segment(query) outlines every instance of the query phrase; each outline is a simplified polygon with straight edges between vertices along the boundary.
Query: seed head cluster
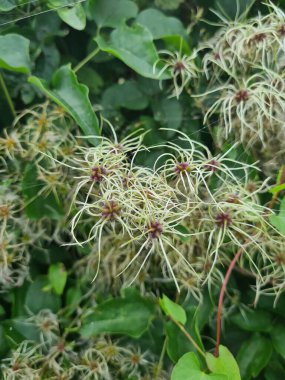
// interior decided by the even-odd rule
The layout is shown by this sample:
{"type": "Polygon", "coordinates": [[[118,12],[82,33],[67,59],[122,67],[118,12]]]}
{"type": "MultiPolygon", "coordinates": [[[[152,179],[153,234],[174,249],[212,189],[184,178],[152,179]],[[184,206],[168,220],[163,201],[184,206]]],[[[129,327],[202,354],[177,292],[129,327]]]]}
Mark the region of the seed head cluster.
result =
{"type": "Polygon", "coordinates": [[[199,51],[204,52],[203,63],[203,70],[209,83],[208,88],[202,96],[205,109],[204,122],[210,124],[217,119],[220,126],[217,141],[232,139],[240,142],[260,158],[264,169],[269,176],[280,165],[285,147],[284,143],[285,131],[284,117],[285,105],[284,88],[285,84],[284,75],[285,42],[284,37],[285,13],[269,0],[268,5],[269,13],[265,15],[260,14],[252,18],[242,17],[230,22],[220,15],[221,21],[221,26],[216,34],[209,40],[201,45],[199,51]],[[274,145],[274,152],[271,150],[274,145]]]}
{"type": "MultiPolygon", "coordinates": [[[[129,339],[113,340],[106,333],[94,338],[73,338],[97,303],[94,291],[102,297],[107,293],[118,294],[122,288],[135,284],[141,292],[151,294],[157,290],[157,284],[163,284],[201,301],[204,287],[220,289],[225,273],[238,251],[243,250],[235,268],[255,279],[256,303],[261,294],[275,296],[276,303],[285,289],[285,237],[270,223],[274,211],[265,205],[264,194],[269,192],[270,178],[263,182],[258,163],[244,163],[234,158],[241,142],[246,150],[261,158],[262,171],[266,174],[279,168],[284,159],[285,141],[285,83],[284,79],[285,45],[285,13],[269,1],[270,14],[227,22],[222,16],[222,25],[216,35],[189,55],[179,52],[162,51],[154,69],[160,79],[172,78],[171,96],[179,97],[185,88],[190,93],[189,84],[200,79],[202,71],[208,87],[203,94],[194,95],[197,107],[203,110],[205,124],[217,123],[218,127],[213,134],[213,142],[222,147],[219,154],[213,154],[209,147],[189,137],[190,133],[167,128],[164,132],[174,136],[172,140],[152,146],[145,146],[145,131],[135,128],[132,133],[123,132],[119,139],[112,124],[102,118],[102,136],[96,136],[96,146],[91,144],[65,112],[47,102],[24,111],[15,121],[12,130],[4,130],[0,138],[0,290],[7,298],[10,291],[32,280],[29,263],[31,259],[39,266],[56,246],[63,245],[72,258],[68,274],[80,286],[71,288],[77,302],[66,307],[73,319],[71,325],[65,328],[66,309],[55,312],[48,309],[37,312],[27,309],[25,323],[36,335],[36,341],[24,340],[0,366],[4,380],[84,379],[88,380],[131,379],[167,379],[158,356],[129,343],[129,339]],[[198,53],[202,55],[202,70],[197,67],[198,53]],[[152,158],[147,166],[143,165],[145,157],[152,158]]],[[[50,284],[39,290],[50,292],[50,284]]]]}
{"type": "Polygon", "coordinates": [[[223,264],[228,262],[230,252],[234,253],[242,246],[246,245],[244,258],[240,263],[241,267],[252,270],[259,280],[264,278],[260,271],[260,263],[271,262],[270,256],[259,241],[265,237],[270,241],[270,235],[277,233],[268,221],[268,215],[273,212],[259,203],[259,196],[266,188],[266,183],[251,185],[250,176],[258,171],[255,165],[241,163],[230,158],[231,150],[214,157],[206,146],[192,140],[182,132],[178,134],[177,143],[170,142],[154,148],[164,148],[166,152],[158,157],[151,168],[141,167],[135,163],[137,154],[146,154],[151,149],[143,146],[143,135],[138,131],[138,135],[131,135],[120,142],[121,151],[114,151],[114,145],[119,144],[114,133],[114,141],[104,138],[97,147],[81,148],[76,156],[65,162],[75,173],[80,173],[74,199],[73,216],[71,220],[71,232],[75,246],[91,246],[92,254],[84,261],[89,273],[93,270],[94,280],[102,272],[112,284],[117,276],[122,276],[122,285],[128,285],[149,277],[153,267],[152,263],[158,263],[164,277],[173,280],[179,290],[191,281],[190,291],[199,297],[199,290],[208,281],[215,283],[222,275],[223,264]],[[105,171],[100,181],[94,181],[90,173],[97,167],[104,167],[105,171]],[[258,252],[259,260],[251,251],[258,252]],[[129,159],[130,151],[133,158],[129,159]]]}

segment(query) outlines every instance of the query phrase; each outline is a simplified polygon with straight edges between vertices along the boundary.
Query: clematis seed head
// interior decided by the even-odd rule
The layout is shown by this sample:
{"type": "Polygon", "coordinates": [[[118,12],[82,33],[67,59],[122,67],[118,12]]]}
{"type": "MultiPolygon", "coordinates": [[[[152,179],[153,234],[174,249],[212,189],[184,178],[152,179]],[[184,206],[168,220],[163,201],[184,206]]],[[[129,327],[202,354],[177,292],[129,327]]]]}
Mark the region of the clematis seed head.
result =
{"type": "Polygon", "coordinates": [[[159,237],[162,234],[163,230],[161,223],[158,221],[153,221],[155,222],[151,222],[148,230],[149,236],[151,239],[155,239],[159,237]]]}
{"type": "Polygon", "coordinates": [[[217,214],[215,218],[215,222],[218,227],[223,228],[224,228],[230,225],[232,222],[231,216],[227,213],[222,212],[218,214],[217,214]]]}

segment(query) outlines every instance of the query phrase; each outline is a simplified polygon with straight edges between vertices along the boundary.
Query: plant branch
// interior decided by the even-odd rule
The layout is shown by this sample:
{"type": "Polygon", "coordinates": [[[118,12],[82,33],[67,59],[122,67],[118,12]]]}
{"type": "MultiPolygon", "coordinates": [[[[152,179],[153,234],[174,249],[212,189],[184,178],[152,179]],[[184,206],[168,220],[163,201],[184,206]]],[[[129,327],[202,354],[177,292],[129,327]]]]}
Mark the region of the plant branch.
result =
{"type": "Polygon", "coordinates": [[[240,248],[235,255],[230,264],[226,273],[221,289],[219,299],[217,315],[216,336],[216,344],[214,356],[217,357],[219,356],[220,334],[221,336],[221,317],[222,313],[223,301],[228,281],[234,268],[236,263],[244,251],[244,246],[241,246],[240,248]]]}
{"type": "Polygon", "coordinates": [[[158,364],[157,369],[156,371],[154,380],[156,380],[158,379],[162,369],[163,365],[163,360],[165,355],[167,344],[167,336],[164,341],[161,353],[158,364]]]}
{"type": "Polygon", "coordinates": [[[89,54],[80,62],[79,63],[74,69],[73,71],[76,73],[78,71],[87,63],[101,51],[99,50],[101,49],[97,48],[94,50],[89,54]]]}
{"type": "Polygon", "coordinates": [[[0,71],[0,85],[3,91],[5,97],[10,109],[12,114],[15,119],[16,117],[16,113],[13,102],[11,98],[8,90],[3,77],[0,71]]]}
{"type": "Polygon", "coordinates": [[[187,331],[184,327],[183,325],[182,325],[170,316],[170,320],[171,319],[173,323],[175,323],[186,337],[192,344],[199,353],[205,358],[206,356],[204,352],[199,346],[189,333],[187,331]]]}

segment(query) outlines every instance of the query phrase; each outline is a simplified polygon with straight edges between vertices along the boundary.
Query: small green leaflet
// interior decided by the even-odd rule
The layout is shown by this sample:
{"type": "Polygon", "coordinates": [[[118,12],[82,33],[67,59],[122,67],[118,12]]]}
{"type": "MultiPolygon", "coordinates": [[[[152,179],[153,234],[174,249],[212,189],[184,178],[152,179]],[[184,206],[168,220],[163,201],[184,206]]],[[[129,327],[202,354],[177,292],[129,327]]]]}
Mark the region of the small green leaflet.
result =
{"type": "Polygon", "coordinates": [[[183,325],[186,323],[187,319],[185,310],[179,305],[170,300],[166,295],[163,295],[163,298],[160,299],[160,305],[165,314],[183,325]]]}

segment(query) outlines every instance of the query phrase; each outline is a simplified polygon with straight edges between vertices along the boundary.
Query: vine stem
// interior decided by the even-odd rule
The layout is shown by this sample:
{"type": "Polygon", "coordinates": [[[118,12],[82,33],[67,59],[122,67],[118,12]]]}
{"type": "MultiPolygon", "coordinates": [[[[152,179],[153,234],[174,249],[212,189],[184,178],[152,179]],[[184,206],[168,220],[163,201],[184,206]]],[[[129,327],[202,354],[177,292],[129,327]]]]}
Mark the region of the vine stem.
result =
{"type": "Polygon", "coordinates": [[[205,358],[206,356],[204,352],[199,346],[189,333],[187,331],[184,327],[183,325],[182,325],[170,316],[170,318],[179,328],[186,337],[192,344],[201,355],[205,358]]]}
{"type": "MultiPolygon", "coordinates": [[[[236,263],[242,254],[244,250],[244,245],[249,241],[247,240],[240,248],[235,255],[229,266],[221,288],[219,299],[217,315],[216,334],[216,343],[214,356],[217,357],[219,356],[219,350],[221,330],[221,320],[223,301],[228,281],[234,268],[236,263]]],[[[280,179],[277,184],[281,184],[285,182],[285,166],[283,166],[281,174],[280,179]]],[[[272,199],[268,207],[269,209],[273,208],[278,197],[278,193],[276,193],[272,198],[272,199]]],[[[246,274],[250,274],[251,273],[247,273],[246,274]]],[[[243,274],[245,274],[245,273],[244,271],[243,274]]]]}
{"type": "Polygon", "coordinates": [[[223,301],[228,281],[234,268],[236,263],[244,251],[244,246],[241,246],[240,248],[235,255],[230,264],[227,270],[221,289],[219,299],[217,315],[216,334],[216,343],[214,356],[219,358],[219,347],[220,343],[221,327],[221,317],[222,313],[223,301]]]}
{"type": "Polygon", "coordinates": [[[10,109],[12,114],[15,119],[16,117],[16,113],[13,102],[11,98],[8,90],[3,77],[0,71],[0,86],[1,86],[5,97],[10,109]]]}
{"type": "Polygon", "coordinates": [[[77,66],[76,65],[73,71],[76,73],[78,71],[87,63],[100,52],[100,48],[97,48],[94,50],[89,54],[80,62],[79,62],[77,66]]]}
{"type": "Polygon", "coordinates": [[[164,341],[161,353],[158,364],[157,369],[154,380],[158,380],[160,374],[163,366],[163,362],[166,350],[167,344],[167,336],[164,340],[164,341]]]}

